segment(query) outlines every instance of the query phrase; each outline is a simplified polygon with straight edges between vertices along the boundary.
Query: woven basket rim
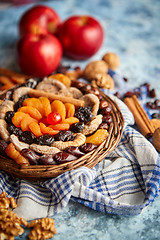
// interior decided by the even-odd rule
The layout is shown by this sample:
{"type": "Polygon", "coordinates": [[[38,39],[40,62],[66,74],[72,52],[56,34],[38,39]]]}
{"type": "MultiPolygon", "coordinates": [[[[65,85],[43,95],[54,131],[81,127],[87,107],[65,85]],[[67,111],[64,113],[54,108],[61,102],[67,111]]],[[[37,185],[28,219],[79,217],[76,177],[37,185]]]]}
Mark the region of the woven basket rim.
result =
{"type": "Polygon", "coordinates": [[[26,180],[36,181],[40,180],[41,181],[52,178],[56,177],[67,171],[73,170],[83,166],[85,167],[92,168],[100,162],[111,152],[116,148],[121,138],[123,131],[124,124],[124,120],[121,112],[118,106],[110,97],[106,95],[99,89],[101,95],[112,105],[112,117],[113,121],[109,128],[109,134],[106,140],[94,150],[75,160],[66,163],[54,165],[31,165],[27,166],[19,165],[17,163],[10,159],[1,155],[0,156],[0,169],[10,174],[14,178],[18,178],[26,180]]]}

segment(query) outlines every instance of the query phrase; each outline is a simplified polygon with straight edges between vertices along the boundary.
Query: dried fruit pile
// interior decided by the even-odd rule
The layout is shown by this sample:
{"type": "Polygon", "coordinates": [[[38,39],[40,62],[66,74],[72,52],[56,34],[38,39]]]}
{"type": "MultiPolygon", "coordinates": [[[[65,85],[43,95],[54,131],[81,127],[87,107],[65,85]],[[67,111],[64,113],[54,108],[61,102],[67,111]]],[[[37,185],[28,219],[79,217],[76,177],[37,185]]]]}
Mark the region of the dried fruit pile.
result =
{"type": "Polygon", "coordinates": [[[28,165],[33,164],[37,164],[44,165],[66,163],[64,162],[72,161],[97,148],[108,136],[108,129],[112,121],[112,107],[100,94],[99,90],[91,85],[77,80],[77,79],[72,80],[67,75],[61,74],[56,74],[37,81],[30,78],[26,83],[6,92],[3,96],[3,100],[0,106],[0,137],[0,150],[1,154],[5,154],[19,164],[24,164],[28,165]],[[61,99],[51,99],[56,96],[61,99]],[[31,91],[34,87],[35,91],[31,91]]]}

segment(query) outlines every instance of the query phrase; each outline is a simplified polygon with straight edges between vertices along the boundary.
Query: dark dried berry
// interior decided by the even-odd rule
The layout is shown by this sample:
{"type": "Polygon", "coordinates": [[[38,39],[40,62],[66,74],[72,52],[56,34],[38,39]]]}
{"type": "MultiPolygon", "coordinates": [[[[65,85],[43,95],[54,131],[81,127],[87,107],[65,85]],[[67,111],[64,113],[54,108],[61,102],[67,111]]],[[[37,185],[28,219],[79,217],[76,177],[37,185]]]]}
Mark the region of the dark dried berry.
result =
{"type": "Polygon", "coordinates": [[[56,141],[64,141],[62,142],[66,141],[70,141],[74,140],[74,133],[71,131],[66,131],[68,130],[64,131],[60,131],[58,134],[54,135],[56,141]]]}
{"type": "Polygon", "coordinates": [[[12,124],[12,117],[14,116],[15,112],[13,111],[8,111],[7,113],[6,111],[5,120],[7,123],[8,124],[12,124]]]}
{"type": "Polygon", "coordinates": [[[90,143],[87,143],[83,144],[81,147],[80,145],[80,150],[85,153],[87,153],[97,148],[98,146],[94,144],[90,143]]]}
{"type": "Polygon", "coordinates": [[[125,93],[124,96],[125,97],[131,97],[135,94],[133,93],[135,92],[129,91],[125,93]]]}
{"type": "Polygon", "coordinates": [[[103,123],[107,123],[109,126],[112,122],[112,117],[109,115],[105,115],[104,117],[103,115],[102,121],[103,123]]]}
{"type": "Polygon", "coordinates": [[[117,98],[121,99],[121,96],[119,92],[117,92],[114,94],[117,98]]]}
{"type": "Polygon", "coordinates": [[[80,151],[79,147],[75,146],[71,146],[67,148],[66,147],[65,152],[67,152],[77,157],[80,157],[84,155],[84,153],[80,151]]]}
{"type": "Polygon", "coordinates": [[[107,123],[102,123],[99,125],[99,129],[104,129],[108,130],[109,127],[107,123]]]}
{"type": "Polygon", "coordinates": [[[5,155],[5,149],[7,148],[8,144],[2,139],[0,139],[0,153],[1,155],[5,155]]]}
{"type": "Polygon", "coordinates": [[[155,89],[151,89],[153,90],[150,90],[149,95],[150,98],[155,98],[156,96],[156,94],[155,89]]]}
{"type": "Polygon", "coordinates": [[[41,156],[38,160],[39,164],[46,165],[53,165],[57,163],[55,162],[52,155],[45,155],[41,156]]]}
{"type": "Polygon", "coordinates": [[[53,136],[49,134],[45,134],[37,138],[37,144],[42,145],[48,145],[48,146],[52,144],[54,141],[55,140],[53,136]]]}
{"type": "Polygon", "coordinates": [[[72,81],[71,83],[71,87],[73,87],[77,88],[81,90],[81,88],[85,87],[87,84],[83,82],[78,81],[76,80],[77,81],[72,81]]]}
{"type": "Polygon", "coordinates": [[[111,113],[112,109],[112,107],[110,103],[109,105],[101,110],[101,114],[104,115],[109,115],[111,113]]]}
{"type": "Polygon", "coordinates": [[[33,165],[37,165],[38,164],[38,160],[40,157],[40,156],[36,154],[33,150],[29,149],[26,148],[26,149],[21,150],[21,154],[26,158],[28,159],[30,164],[33,165]]]}
{"type": "Polygon", "coordinates": [[[64,163],[78,159],[77,158],[77,157],[73,155],[66,152],[58,152],[58,153],[54,155],[54,160],[58,163],[64,163]]]}
{"type": "Polygon", "coordinates": [[[11,134],[16,134],[14,135],[19,136],[23,133],[22,130],[16,127],[12,124],[11,124],[9,125],[8,126],[8,132],[11,134]]]}
{"type": "Polygon", "coordinates": [[[29,97],[28,93],[27,95],[24,95],[21,97],[19,99],[14,105],[14,111],[17,111],[21,106],[22,108],[23,101],[28,98],[29,98],[29,97]]]}
{"type": "Polygon", "coordinates": [[[123,77],[123,80],[126,82],[128,82],[128,79],[125,77],[123,77]]]}
{"type": "Polygon", "coordinates": [[[84,122],[77,122],[79,123],[75,123],[70,126],[70,130],[75,133],[77,133],[81,132],[84,128],[85,125],[84,122]]]}
{"type": "Polygon", "coordinates": [[[26,131],[22,132],[23,133],[19,136],[19,140],[26,143],[31,144],[35,142],[36,136],[32,133],[29,131],[26,131]]]}
{"type": "Polygon", "coordinates": [[[91,120],[93,116],[91,111],[91,107],[89,106],[85,107],[80,107],[80,108],[76,110],[75,117],[76,117],[81,121],[79,122],[84,122],[85,123],[91,120]]]}
{"type": "Polygon", "coordinates": [[[160,113],[153,113],[152,115],[152,119],[157,118],[155,119],[160,119],[160,113]]]}

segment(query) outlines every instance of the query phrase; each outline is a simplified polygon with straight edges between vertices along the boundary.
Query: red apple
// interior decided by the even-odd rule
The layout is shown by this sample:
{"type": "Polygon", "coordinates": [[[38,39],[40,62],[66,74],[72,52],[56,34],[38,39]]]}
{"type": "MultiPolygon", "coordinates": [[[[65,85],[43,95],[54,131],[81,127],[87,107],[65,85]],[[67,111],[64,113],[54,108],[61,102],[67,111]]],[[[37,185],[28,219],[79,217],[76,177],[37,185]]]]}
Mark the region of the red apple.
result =
{"type": "Polygon", "coordinates": [[[31,8],[23,14],[20,20],[19,25],[19,29],[20,35],[23,35],[28,33],[39,34],[55,33],[59,24],[60,24],[60,18],[56,12],[51,8],[46,6],[40,5],[38,5],[31,8]]]}
{"type": "Polygon", "coordinates": [[[60,41],[54,36],[50,34],[36,34],[38,35],[32,34],[26,34],[20,38],[17,44],[17,55],[18,63],[21,69],[25,74],[30,75],[37,77],[43,77],[47,75],[52,73],[58,66],[62,57],[62,47],[60,41]]]}
{"type": "Polygon", "coordinates": [[[103,31],[102,27],[98,21],[94,18],[90,16],[73,16],[69,18],[68,18],[64,23],[60,25],[58,32],[58,36],[63,46],[64,52],[68,57],[79,60],[87,59],[96,53],[100,47],[103,41],[103,31]]]}

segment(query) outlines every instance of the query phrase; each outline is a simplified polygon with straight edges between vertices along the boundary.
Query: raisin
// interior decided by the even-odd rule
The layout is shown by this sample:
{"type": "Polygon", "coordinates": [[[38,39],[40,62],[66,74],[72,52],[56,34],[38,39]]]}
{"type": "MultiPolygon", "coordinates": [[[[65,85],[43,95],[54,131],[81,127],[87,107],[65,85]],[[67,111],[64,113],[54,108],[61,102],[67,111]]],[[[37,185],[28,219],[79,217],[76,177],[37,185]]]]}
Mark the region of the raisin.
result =
{"type": "Polygon", "coordinates": [[[71,146],[67,148],[66,147],[65,152],[67,152],[77,157],[80,157],[84,155],[84,153],[80,151],[79,147],[75,146],[71,146]]]}
{"type": "Polygon", "coordinates": [[[97,148],[98,146],[94,144],[90,143],[87,143],[83,144],[81,147],[80,145],[80,150],[85,153],[87,153],[97,148]]]}
{"type": "Polygon", "coordinates": [[[79,123],[75,123],[70,126],[70,130],[75,133],[77,133],[81,132],[84,128],[85,125],[84,122],[77,122],[79,123]]]}
{"type": "Polygon", "coordinates": [[[19,136],[23,133],[22,130],[16,127],[12,124],[9,124],[8,127],[8,132],[11,134],[16,134],[14,135],[19,136]]]}
{"type": "Polygon", "coordinates": [[[92,119],[93,116],[91,111],[91,107],[89,106],[85,107],[80,107],[80,108],[76,110],[75,117],[77,117],[80,121],[81,122],[87,123],[88,122],[92,119]]]}
{"type": "Polygon", "coordinates": [[[8,124],[12,124],[12,117],[14,116],[15,112],[13,111],[8,111],[7,113],[6,111],[5,120],[7,123],[8,124]]]}
{"type": "Polygon", "coordinates": [[[77,157],[73,155],[66,152],[58,152],[58,153],[54,155],[54,160],[58,163],[64,163],[78,159],[77,158],[77,157]]]}
{"type": "Polygon", "coordinates": [[[14,111],[17,111],[21,106],[22,108],[23,101],[28,98],[29,98],[29,95],[27,94],[22,96],[21,96],[18,101],[14,104],[14,111]]]}
{"type": "Polygon", "coordinates": [[[32,132],[28,131],[26,131],[22,132],[23,133],[19,136],[19,140],[26,143],[30,144],[34,143],[36,138],[34,134],[32,132]]]}
{"type": "Polygon", "coordinates": [[[37,138],[37,144],[42,145],[48,145],[48,146],[52,144],[54,141],[55,140],[53,136],[49,134],[45,134],[37,138]]]}
{"type": "Polygon", "coordinates": [[[0,139],[0,153],[1,155],[5,155],[5,149],[7,148],[8,144],[2,139],[0,139]]]}
{"type": "Polygon", "coordinates": [[[151,98],[155,98],[156,96],[156,94],[155,89],[151,89],[149,92],[149,97],[151,98]]]}
{"type": "Polygon", "coordinates": [[[32,165],[37,165],[38,164],[38,160],[40,157],[40,156],[36,154],[33,150],[27,149],[23,149],[23,151],[22,149],[20,153],[24,156],[24,157],[28,159],[29,163],[32,165]]]}
{"type": "Polygon", "coordinates": [[[55,140],[60,141],[64,141],[62,142],[67,141],[72,141],[74,138],[74,133],[71,131],[60,131],[58,134],[54,135],[55,139],[55,140]]]}

